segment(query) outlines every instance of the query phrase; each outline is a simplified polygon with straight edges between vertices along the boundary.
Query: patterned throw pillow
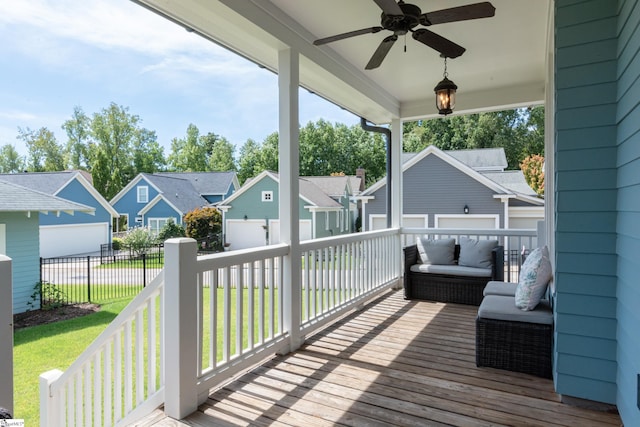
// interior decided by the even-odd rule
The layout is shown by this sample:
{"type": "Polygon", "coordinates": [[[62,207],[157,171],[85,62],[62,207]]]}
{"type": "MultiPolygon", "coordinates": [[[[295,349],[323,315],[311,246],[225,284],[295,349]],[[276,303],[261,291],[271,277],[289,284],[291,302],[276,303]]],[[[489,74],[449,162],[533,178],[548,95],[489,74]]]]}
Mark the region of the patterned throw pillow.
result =
{"type": "Polygon", "coordinates": [[[532,251],[526,259],[521,268],[517,288],[516,286],[515,301],[516,307],[522,310],[529,311],[534,310],[544,295],[546,291],[548,284],[552,277],[551,267],[547,246],[541,248],[537,248],[532,251]]]}
{"type": "Polygon", "coordinates": [[[425,236],[417,238],[417,246],[420,257],[419,258],[420,263],[439,265],[453,265],[455,262],[454,256],[455,246],[455,239],[430,239],[425,236]]]}

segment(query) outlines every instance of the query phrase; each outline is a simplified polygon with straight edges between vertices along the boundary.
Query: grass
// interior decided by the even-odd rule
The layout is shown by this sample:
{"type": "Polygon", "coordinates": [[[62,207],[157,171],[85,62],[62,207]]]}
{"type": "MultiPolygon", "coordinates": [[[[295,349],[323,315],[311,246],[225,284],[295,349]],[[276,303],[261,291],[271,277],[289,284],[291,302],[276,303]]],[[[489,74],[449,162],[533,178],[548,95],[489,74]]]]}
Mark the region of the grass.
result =
{"type": "MultiPolygon", "coordinates": [[[[95,267],[101,269],[110,269],[133,268],[144,268],[146,265],[146,268],[162,268],[164,265],[164,257],[161,257],[155,254],[151,255],[148,255],[143,264],[143,259],[132,259],[128,260],[118,259],[114,262],[106,262],[95,267]]],[[[107,256],[105,259],[106,260],[110,259],[107,256]]]]}
{"type": "Polygon", "coordinates": [[[133,298],[128,298],[103,305],[99,312],[82,317],[18,330],[14,334],[14,418],[23,418],[27,426],[39,426],[39,375],[51,369],[66,369],[80,354],[105,328],[129,302],[133,298]]]}

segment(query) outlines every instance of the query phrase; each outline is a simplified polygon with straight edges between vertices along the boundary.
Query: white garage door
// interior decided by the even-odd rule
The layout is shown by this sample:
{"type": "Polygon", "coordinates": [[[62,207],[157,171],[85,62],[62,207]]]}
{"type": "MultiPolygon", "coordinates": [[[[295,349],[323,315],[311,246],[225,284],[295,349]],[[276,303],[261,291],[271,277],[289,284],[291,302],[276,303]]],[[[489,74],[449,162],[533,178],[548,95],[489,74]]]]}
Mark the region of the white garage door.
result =
{"type": "Polygon", "coordinates": [[[40,226],[40,257],[47,258],[74,255],[100,252],[100,244],[105,244],[109,242],[109,227],[107,223],[102,223],[98,224],[59,225],[55,226],[40,226]]]}
{"type": "Polygon", "coordinates": [[[266,232],[264,227],[266,223],[264,220],[226,220],[226,242],[230,244],[229,249],[234,250],[257,247],[266,245],[266,232]]]}
{"type": "MultiPolygon", "coordinates": [[[[427,215],[403,215],[403,226],[413,228],[427,228],[427,215]]],[[[386,215],[370,215],[370,230],[379,230],[387,228],[386,219],[386,215]]]]}
{"type": "Polygon", "coordinates": [[[436,215],[435,223],[436,228],[470,229],[494,229],[498,228],[498,217],[493,215],[472,215],[450,216],[440,216],[436,215]]]}
{"type": "MultiPolygon", "coordinates": [[[[280,242],[279,236],[280,236],[280,220],[270,220],[269,225],[269,238],[270,244],[275,244],[280,242]]],[[[300,241],[311,240],[313,235],[312,234],[311,220],[300,220],[299,225],[300,241]]]]}

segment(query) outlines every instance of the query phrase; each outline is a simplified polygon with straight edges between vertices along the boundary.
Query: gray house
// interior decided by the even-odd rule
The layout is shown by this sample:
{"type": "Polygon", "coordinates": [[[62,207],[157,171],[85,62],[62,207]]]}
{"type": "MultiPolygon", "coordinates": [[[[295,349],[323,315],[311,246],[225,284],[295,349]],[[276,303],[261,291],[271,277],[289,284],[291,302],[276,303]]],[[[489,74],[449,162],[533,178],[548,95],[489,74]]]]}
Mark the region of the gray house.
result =
{"type": "MultiPolygon", "coordinates": [[[[477,228],[486,229],[521,228],[535,229],[537,222],[544,219],[544,203],[527,184],[521,171],[505,171],[507,161],[503,148],[444,151],[431,145],[419,153],[403,153],[403,222],[406,227],[447,228],[477,228]]],[[[367,189],[360,195],[363,205],[363,231],[386,228],[386,177],[367,189]]]]}

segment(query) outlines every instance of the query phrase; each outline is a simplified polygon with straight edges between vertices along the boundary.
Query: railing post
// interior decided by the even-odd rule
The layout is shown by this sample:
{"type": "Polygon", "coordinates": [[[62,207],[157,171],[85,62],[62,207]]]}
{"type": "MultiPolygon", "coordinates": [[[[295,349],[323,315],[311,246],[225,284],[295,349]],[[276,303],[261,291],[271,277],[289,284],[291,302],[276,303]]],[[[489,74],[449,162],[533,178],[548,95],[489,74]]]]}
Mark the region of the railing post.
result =
{"type": "Polygon", "coordinates": [[[62,371],[55,369],[41,374],[39,378],[40,404],[40,427],[56,426],[59,425],[60,415],[59,401],[57,396],[51,396],[50,391],[51,386],[63,373],[62,371]]]}
{"type": "Polygon", "coordinates": [[[170,418],[181,419],[197,410],[198,404],[197,377],[198,337],[197,304],[197,276],[196,272],[197,252],[197,244],[194,239],[186,238],[168,239],[165,244],[165,337],[164,341],[165,363],[165,412],[170,418]]]}
{"type": "Polygon", "coordinates": [[[12,312],[13,308],[12,299],[12,262],[10,258],[0,254],[0,344],[0,377],[2,384],[0,388],[0,405],[8,410],[13,414],[13,317],[12,312]]]}

